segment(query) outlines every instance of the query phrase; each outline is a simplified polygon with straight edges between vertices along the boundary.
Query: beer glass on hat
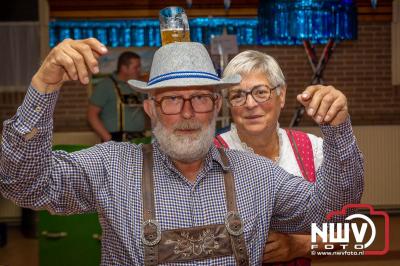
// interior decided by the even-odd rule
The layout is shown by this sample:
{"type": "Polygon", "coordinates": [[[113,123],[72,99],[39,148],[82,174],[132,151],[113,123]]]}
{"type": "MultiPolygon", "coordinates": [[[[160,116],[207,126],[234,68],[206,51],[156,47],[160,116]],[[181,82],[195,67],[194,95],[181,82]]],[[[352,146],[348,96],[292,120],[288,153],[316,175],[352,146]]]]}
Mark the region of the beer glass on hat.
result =
{"type": "Polygon", "coordinates": [[[169,43],[176,42],[190,42],[190,36],[189,25],[188,21],[187,16],[183,8],[179,7],[167,7],[162,9],[159,14],[160,26],[162,45],[165,45],[169,43]]]}

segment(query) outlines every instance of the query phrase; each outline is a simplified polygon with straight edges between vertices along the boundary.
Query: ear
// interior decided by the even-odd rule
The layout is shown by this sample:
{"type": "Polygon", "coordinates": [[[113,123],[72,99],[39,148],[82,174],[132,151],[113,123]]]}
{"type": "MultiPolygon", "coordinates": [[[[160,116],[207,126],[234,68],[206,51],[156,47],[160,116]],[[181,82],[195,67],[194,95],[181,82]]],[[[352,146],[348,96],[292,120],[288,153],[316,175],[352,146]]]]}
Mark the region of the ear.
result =
{"type": "Polygon", "coordinates": [[[280,86],[280,95],[278,96],[280,100],[280,105],[281,109],[283,109],[285,104],[286,90],[286,86],[282,86],[281,88],[280,86]]]}
{"type": "Polygon", "coordinates": [[[148,99],[146,99],[145,101],[144,99],[143,106],[144,110],[148,116],[149,116],[151,120],[154,120],[156,118],[155,109],[154,110],[152,100],[148,99]]]}

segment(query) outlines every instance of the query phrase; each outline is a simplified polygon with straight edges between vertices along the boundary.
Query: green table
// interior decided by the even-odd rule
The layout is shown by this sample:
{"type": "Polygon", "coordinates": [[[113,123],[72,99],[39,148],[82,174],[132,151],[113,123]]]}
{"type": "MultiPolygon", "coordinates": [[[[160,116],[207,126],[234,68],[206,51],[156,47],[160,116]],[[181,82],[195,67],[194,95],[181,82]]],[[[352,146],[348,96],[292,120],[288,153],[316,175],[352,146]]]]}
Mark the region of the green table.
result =
{"type": "MultiPolygon", "coordinates": [[[[100,242],[101,230],[97,214],[87,214],[66,216],[52,215],[45,211],[40,211],[38,228],[39,236],[39,260],[41,266],[51,266],[55,265],[60,266],[87,266],[100,264],[101,248],[101,240],[100,242]]],[[[69,152],[78,151],[90,147],[85,145],[55,145],[52,150],[63,150],[69,152]]]]}
{"type": "MultiPolygon", "coordinates": [[[[99,224],[97,214],[88,214],[65,216],[52,215],[45,211],[39,211],[39,260],[41,266],[88,266],[100,264],[101,248],[101,228],[99,224]]],[[[55,145],[52,150],[63,150],[69,152],[77,151],[90,147],[86,145],[55,145]]],[[[149,137],[135,139],[132,142],[136,144],[143,143],[151,143],[151,138],[149,137]]]]}

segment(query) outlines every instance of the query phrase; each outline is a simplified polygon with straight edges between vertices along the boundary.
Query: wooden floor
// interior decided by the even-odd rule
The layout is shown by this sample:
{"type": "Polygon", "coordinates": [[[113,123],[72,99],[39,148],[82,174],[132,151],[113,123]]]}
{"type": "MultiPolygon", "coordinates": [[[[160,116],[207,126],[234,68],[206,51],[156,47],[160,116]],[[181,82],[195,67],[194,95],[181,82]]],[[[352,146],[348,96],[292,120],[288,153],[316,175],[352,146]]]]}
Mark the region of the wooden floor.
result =
{"type": "Polygon", "coordinates": [[[0,266],[38,266],[39,264],[38,254],[39,248],[39,243],[37,239],[25,238],[20,231],[19,227],[8,227],[8,240],[6,246],[0,248],[0,266]]]}

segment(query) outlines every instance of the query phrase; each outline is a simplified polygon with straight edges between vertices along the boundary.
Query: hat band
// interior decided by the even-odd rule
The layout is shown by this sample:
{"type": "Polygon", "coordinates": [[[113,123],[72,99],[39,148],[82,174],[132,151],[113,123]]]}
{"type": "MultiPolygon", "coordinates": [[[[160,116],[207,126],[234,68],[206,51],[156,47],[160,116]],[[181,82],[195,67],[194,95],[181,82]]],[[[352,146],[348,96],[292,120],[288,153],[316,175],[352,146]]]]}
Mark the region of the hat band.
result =
{"type": "Polygon", "coordinates": [[[216,75],[211,73],[198,71],[180,71],[178,72],[172,72],[165,74],[163,74],[153,78],[148,82],[148,86],[153,85],[166,80],[184,78],[202,78],[214,80],[218,81],[221,79],[216,75]]]}

